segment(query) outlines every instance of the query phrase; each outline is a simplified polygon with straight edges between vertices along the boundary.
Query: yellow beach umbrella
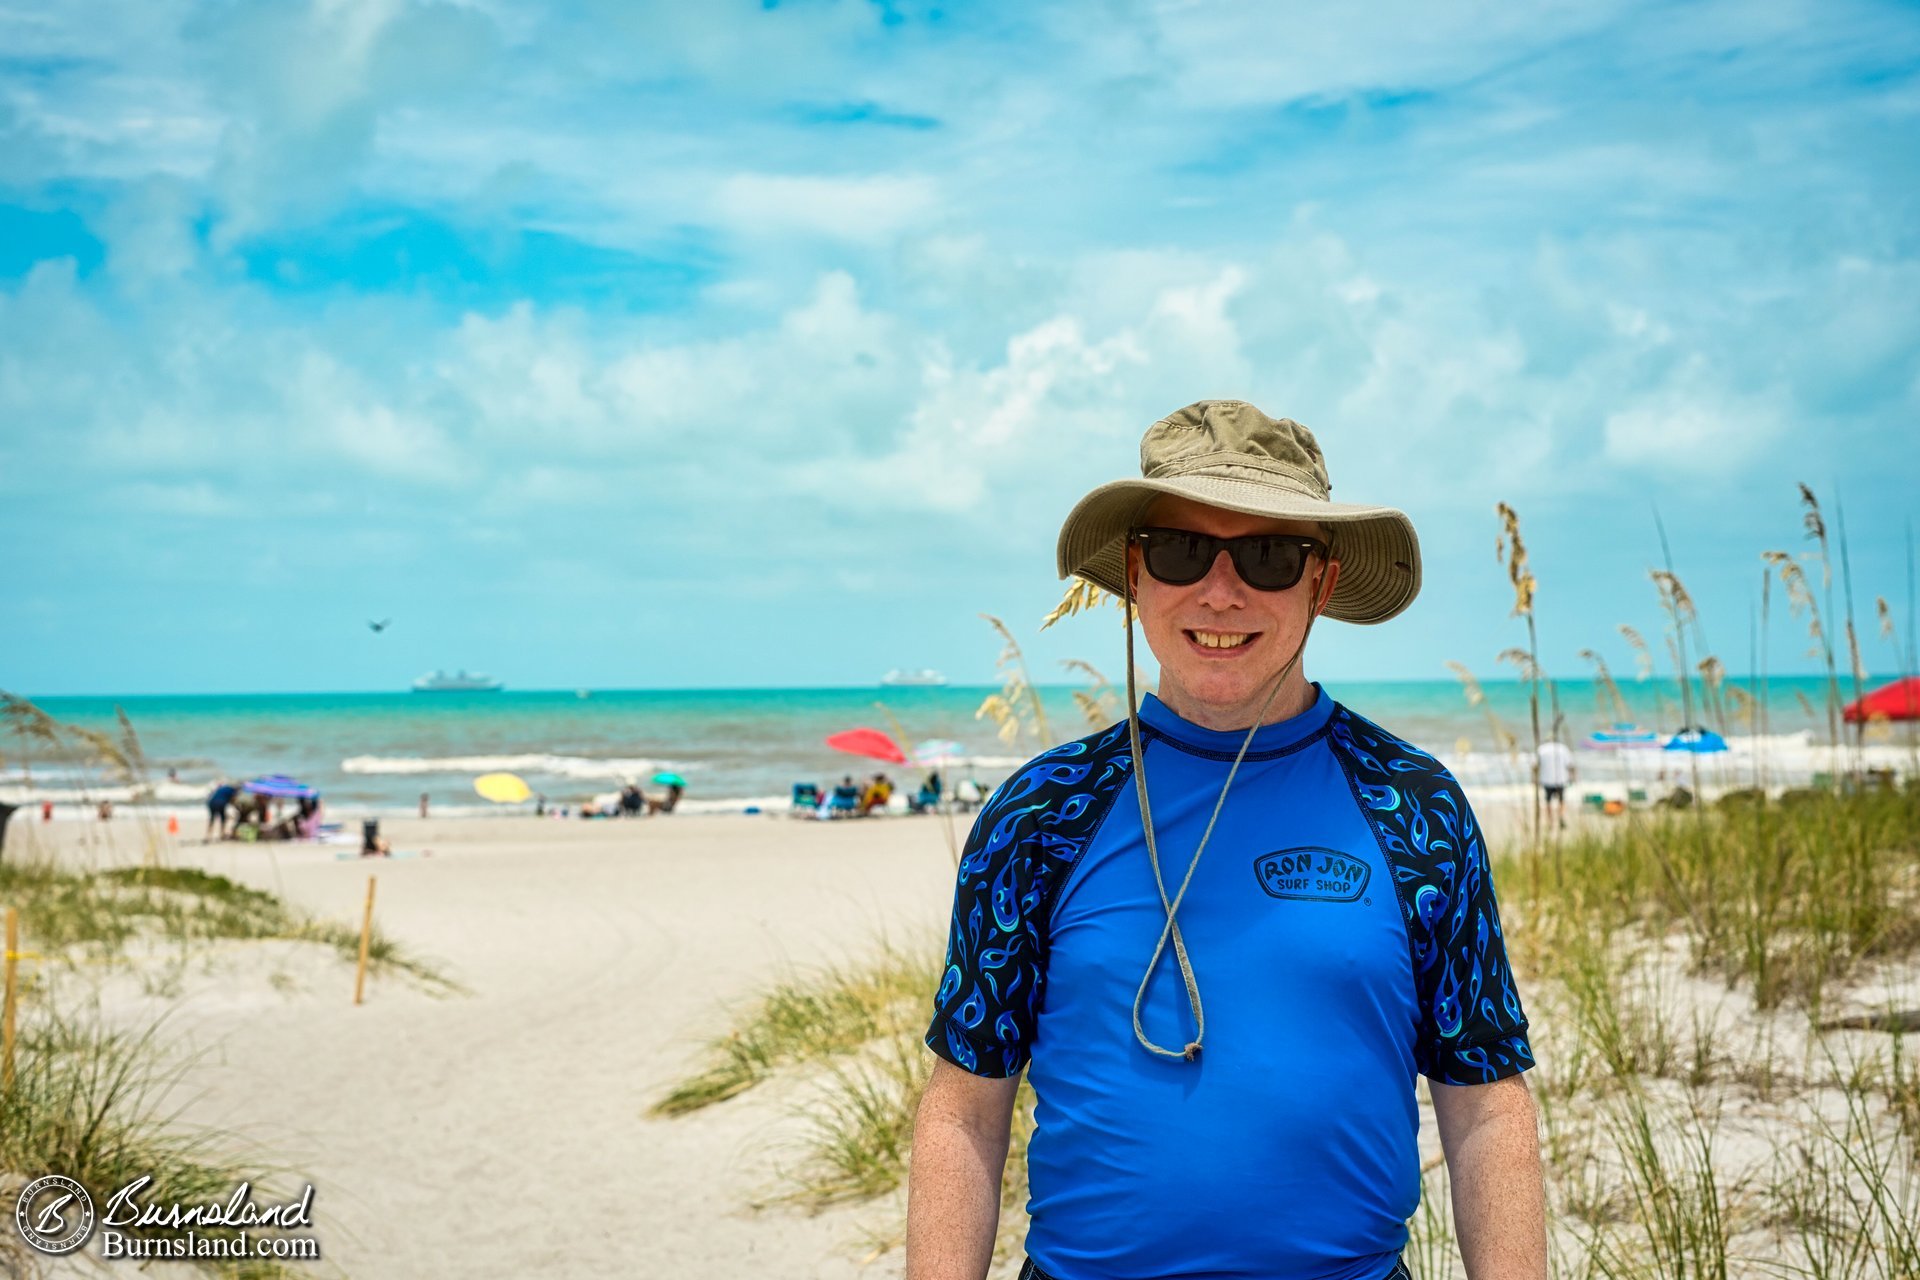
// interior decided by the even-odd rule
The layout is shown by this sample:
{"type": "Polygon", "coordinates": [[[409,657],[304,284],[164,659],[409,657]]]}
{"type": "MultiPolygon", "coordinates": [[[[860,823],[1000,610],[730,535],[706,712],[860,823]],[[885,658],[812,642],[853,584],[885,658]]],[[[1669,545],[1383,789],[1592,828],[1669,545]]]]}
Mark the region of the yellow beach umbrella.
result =
{"type": "Polygon", "coordinates": [[[517,775],[505,772],[495,772],[474,779],[474,790],[484,798],[497,803],[510,804],[525,801],[532,793],[527,783],[517,775]]]}

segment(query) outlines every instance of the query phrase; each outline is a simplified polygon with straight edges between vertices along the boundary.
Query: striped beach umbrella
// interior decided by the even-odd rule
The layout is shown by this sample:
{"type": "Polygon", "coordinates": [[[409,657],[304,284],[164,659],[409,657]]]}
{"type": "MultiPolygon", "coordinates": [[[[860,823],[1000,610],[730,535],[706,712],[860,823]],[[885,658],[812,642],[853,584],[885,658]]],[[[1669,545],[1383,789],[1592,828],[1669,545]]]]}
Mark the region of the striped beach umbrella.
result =
{"type": "Polygon", "coordinates": [[[283,774],[269,774],[250,780],[244,784],[242,789],[249,793],[277,798],[293,798],[302,799],[316,797],[319,793],[317,789],[283,774]]]}

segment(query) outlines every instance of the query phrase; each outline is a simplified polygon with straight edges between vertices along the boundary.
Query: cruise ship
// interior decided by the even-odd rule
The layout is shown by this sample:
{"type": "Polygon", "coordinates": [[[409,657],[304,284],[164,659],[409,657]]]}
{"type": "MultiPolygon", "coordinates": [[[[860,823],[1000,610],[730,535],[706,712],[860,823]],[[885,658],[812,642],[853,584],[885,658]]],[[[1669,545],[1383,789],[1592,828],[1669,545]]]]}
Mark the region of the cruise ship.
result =
{"type": "Polygon", "coordinates": [[[894,669],[881,679],[881,685],[887,687],[935,687],[947,685],[947,681],[943,674],[933,669],[922,669],[914,670],[894,669]]]}
{"type": "Polygon", "coordinates": [[[481,673],[468,673],[464,669],[452,674],[437,670],[414,681],[411,688],[416,692],[492,692],[503,690],[503,682],[481,673]]]}

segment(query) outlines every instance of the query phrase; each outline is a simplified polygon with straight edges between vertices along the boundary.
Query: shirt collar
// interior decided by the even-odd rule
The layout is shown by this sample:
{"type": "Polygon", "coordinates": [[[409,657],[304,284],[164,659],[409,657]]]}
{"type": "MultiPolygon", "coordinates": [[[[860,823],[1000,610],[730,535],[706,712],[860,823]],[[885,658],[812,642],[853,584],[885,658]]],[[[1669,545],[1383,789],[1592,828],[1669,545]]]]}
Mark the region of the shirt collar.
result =
{"type": "MultiPolygon", "coordinates": [[[[1246,729],[1214,730],[1198,726],[1178,715],[1155,695],[1149,692],[1144,698],[1139,714],[1142,723],[1175,742],[1201,751],[1231,755],[1238,752],[1247,735],[1246,729]]],[[[1249,754],[1279,750],[1295,745],[1323,728],[1333,715],[1334,701],[1318,682],[1312,682],[1314,700],[1306,710],[1291,718],[1260,726],[1247,749],[1249,754]]]]}

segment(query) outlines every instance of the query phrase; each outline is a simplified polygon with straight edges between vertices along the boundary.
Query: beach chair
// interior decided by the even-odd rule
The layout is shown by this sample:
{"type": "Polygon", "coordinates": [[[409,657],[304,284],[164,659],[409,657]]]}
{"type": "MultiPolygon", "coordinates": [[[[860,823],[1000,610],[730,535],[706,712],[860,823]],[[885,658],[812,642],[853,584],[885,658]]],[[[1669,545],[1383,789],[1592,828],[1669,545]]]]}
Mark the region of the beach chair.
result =
{"type": "Polygon", "coordinates": [[[840,785],[835,787],[829,797],[825,812],[830,817],[856,817],[859,813],[861,794],[856,786],[840,785]]]}
{"type": "Polygon", "coordinates": [[[792,789],[791,809],[797,813],[803,811],[811,812],[819,809],[820,793],[816,783],[794,783],[792,789]]]}

